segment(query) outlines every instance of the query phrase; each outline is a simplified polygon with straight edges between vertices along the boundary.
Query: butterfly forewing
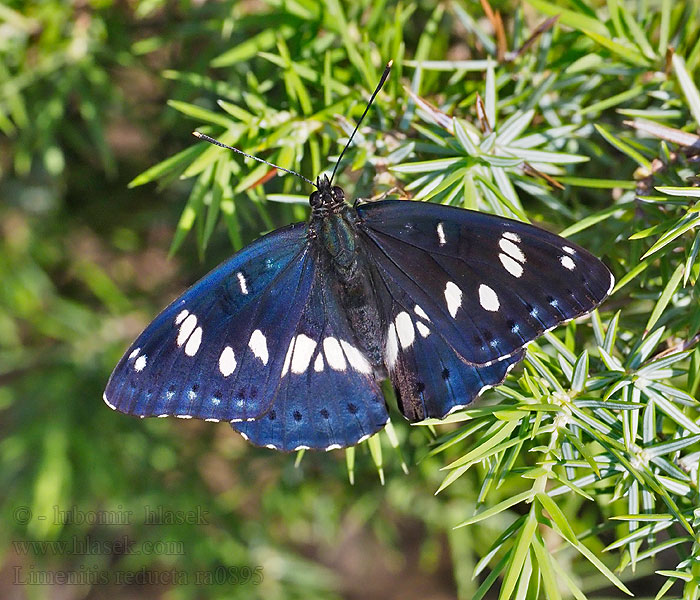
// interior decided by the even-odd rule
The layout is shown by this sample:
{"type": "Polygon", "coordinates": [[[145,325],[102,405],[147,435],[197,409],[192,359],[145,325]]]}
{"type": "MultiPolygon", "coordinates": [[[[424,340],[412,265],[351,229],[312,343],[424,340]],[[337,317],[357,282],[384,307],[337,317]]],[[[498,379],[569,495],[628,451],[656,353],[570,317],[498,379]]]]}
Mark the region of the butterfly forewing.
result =
{"type": "Polygon", "coordinates": [[[306,224],[296,224],[272,233],[256,241],[206,276],[162,312],[135,341],[115,368],[105,391],[104,400],[112,407],[124,413],[140,416],[173,416],[220,420],[254,418],[268,409],[282,369],[287,348],[283,340],[292,335],[295,323],[302,313],[313,279],[313,263],[308,258],[306,224]]]}
{"type": "Polygon", "coordinates": [[[605,298],[612,288],[613,280],[611,273],[599,260],[585,250],[560,237],[530,225],[491,215],[434,204],[399,201],[385,201],[360,205],[358,209],[366,248],[376,262],[424,311],[447,341],[465,361],[475,365],[488,365],[508,358],[542,333],[561,323],[591,311],[605,298]]]}

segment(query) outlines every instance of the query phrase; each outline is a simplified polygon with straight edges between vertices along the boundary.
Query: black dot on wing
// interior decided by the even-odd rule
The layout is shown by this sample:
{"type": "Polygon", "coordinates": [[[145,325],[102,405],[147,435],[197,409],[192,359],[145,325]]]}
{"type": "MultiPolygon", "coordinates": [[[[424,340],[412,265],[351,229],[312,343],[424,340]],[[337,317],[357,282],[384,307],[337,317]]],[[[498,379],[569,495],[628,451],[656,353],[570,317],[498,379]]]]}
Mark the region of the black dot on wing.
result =
{"type": "Polygon", "coordinates": [[[329,417],[329,413],[327,409],[324,408],[320,410],[320,412],[321,416],[325,419],[328,419],[329,417]]]}
{"type": "Polygon", "coordinates": [[[176,391],[176,386],[174,385],[170,385],[168,388],[168,392],[173,393],[176,391]]]}
{"type": "Polygon", "coordinates": [[[253,386],[251,386],[250,394],[250,398],[254,400],[257,396],[257,391],[258,393],[257,387],[253,386]]]}
{"type": "Polygon", "coordinates": [[[293,418],[298,422],[302,420],[302,416],[300,412],[295,410],[293,414],[293,418]]]}
{"type": "Polygon", "coordinates": [[[419,381],[419,382],[416,383],[416,392],[420,394],[421,393],[425,390],[425,385],[424,383],[419,381]]]}
{"type": "Polygon", "coordinates": [[[348,403],[347,406],[348,411],[352,414],[356,414],[358,410],[357,406],[356,405],[352,403],[348,403]]]}
{"type": "Polygon", "coordinates": [[[237,393],[237,397],[241,399],[244,399],[245,397],[245,389],[244,387],[240,387],[237,393]]]}
{"type": "Polygon", "coordinates": [[[441,374],[443,379],[447,380],[450,376],[450,372],[449,369],[445,368],[444,367],[441,374]]]}
{"type": "Polygon", "coordinates": [[[271,410],[268,414],[268,417],[270,421],[274,421],[276,418],[276,412],[275,410],[271,410]]]}
{"type": "Polygon", "coordinates": [[[198,384],[194,384],[191,389],[192,391],[192,392],[196,393],[197,392],[199,388],[198,384]]]}
{"type": "Polygon", "coordinates": [[[512,330],[516,325],[516,323],[513,319],[509,319],[506,323],[507,327],[512,330]]]}

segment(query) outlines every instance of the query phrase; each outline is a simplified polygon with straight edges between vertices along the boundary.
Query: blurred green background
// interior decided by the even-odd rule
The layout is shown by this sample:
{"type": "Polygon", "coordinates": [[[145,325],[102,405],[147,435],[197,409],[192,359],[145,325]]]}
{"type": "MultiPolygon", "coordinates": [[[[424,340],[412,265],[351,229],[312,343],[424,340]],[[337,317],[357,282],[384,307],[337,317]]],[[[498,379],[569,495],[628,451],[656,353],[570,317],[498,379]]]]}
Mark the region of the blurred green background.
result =
{"type": "Polygon", "coordinates": [[[560,540],[572,531],[601,557],[604,546],[623,540],[604,560],[642,598],[680,581],[672,591],[696,598],[697,415],[697,279],[698,275],[693,152],[678,151],[694,144],[700,116],[698,2],[494,2],[369,1],[9,0],[0,9],[0,598],[417,598],[528,597],[572,597],[566,574],[591,597],[624,597],[615,575],[560,540]],[[572,324],[534,350],[535,360],[509,378],[511,394],[488,393],[485,400],[509,410],[475,413],[473,423],[411,428],[393,414],[394,428],[353,452],[309,453],[301,457],[252,448],[225,424],[156,419],[139,421],[110,411],[100,399],[109,374],[128,344],[170,300],[233,252],[266,231],[307,217],[303,185],[289,177],[268,179],[268,170],[195,141],[190,134],[194,127],[311,177],[331,167],[389,57],[396,61],[391,78],[362,129],[341,182],[350,195],[372,196],[398,184],[407,195],[531,219],[572,235],[626,278],[596,326],[572,324]],[[574,492],[561,501],[562,522],[544,500],[532,509],[516,497],[536,479],[543,488],[555,463],[560,483],[587,469],[588,502],[574,492]],[[592,434],[574,426],[550,440],[553,404],[559,381],[573,398],[586,387],[592,434]],[[645,376],[681,407],[663,406],[649,416],[652,392],[632,392],[637,370],[667,349],[684,354],[645,376]],[[663,515],[674,534],[656,539],[641,520],[624,526],[607,518],[639,512],[663,515]],[[480,445],[513,419],[513,407],[520,402],[533,416],[504,432],[497,454],[480,445]],[[446,483],[443,467],[478,448],[474,465],[446,483]],[[639,134],[621,121],[638,117],[675,131],[639,134]],[[652,455],[669,459],[654,464],[635,444],[673,443],[652,455]],[[476,511],[495,507],[494,518],[454,530],[476,511]],[[544,548],[557,555],[556,578],[545,566],[544,548]],[[660,468],[671,483],[653,487],[660,468]],[[583,348],[604,348],[590,362],[583,348]],[[490,586],[520,578],[517,588],[490,586]],[[604,396],[620,405],[590,404],[604,396]],[[691,192],[658,192],[661,185],[691,192]]]}

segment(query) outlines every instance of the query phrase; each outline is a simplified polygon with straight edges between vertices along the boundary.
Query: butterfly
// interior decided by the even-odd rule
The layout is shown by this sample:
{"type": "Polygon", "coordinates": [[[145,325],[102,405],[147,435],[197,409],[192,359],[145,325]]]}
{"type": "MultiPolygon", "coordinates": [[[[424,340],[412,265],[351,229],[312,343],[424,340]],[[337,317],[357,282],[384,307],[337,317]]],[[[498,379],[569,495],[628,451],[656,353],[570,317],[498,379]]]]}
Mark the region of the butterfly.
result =
{"type": "MultiPolygon", "coordinates": [[[[255,445],[286,451],[305,449],[335,449],[355,445],[381,430],[390,419],[380,385],[388,377],[395,390],[399,410],[410,422],[443,417],[469,404],[487,388],[500,384],[524,355],[527,344],[558,325],[592,311],[609,295],[615,280],[606,266],[588,251],[563,238],[531,225],[497,216],[444,205],[404,200],[387,200],[347,203],[342,189],[332,184],[333,175],[318,177],[309,198],[311,219],[270,232],[233,255],[164,309],[127,350],[112,374],[103,397],[110,408],[138,417],[177,417],[229,422],[233,429],[255,445]]],[[[388,77],[390,62],[362,117],[388,77]]],[[[197,136],[222,145],[201,133],[197,136]]]]}

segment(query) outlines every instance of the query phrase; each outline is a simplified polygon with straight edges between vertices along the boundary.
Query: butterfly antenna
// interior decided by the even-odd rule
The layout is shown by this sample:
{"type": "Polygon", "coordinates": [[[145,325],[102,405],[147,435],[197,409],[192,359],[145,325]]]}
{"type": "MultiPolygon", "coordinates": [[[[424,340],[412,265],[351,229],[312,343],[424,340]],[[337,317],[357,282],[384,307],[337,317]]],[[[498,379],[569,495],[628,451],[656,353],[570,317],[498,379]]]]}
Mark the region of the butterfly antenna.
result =
{"type": "Polygon", "coordinates": [[[345,152],[350,145],[354,136],[377,95],[383,86],[388,77],[393,64],[393,60],[390,60],[387,64],[382,76],[367,105],[362,115],[354,129],[349,139],[339,157],[333,170],[330,180],[332,182],[342,158],[345,152]]]}
{"type": "Polygon", "coordinates": [[[197,131],[191,132],[194,136],[217,146],[231,150],[246,157],[268,165],[274,168],[296,176],[300,178],[315,187],[318,187],[315,183],[302,175],[292,170],[281,167],[258,157],[246,153],[234,147],[230,146],[197,131]]]}

